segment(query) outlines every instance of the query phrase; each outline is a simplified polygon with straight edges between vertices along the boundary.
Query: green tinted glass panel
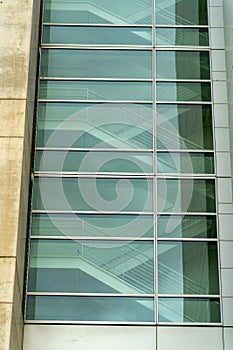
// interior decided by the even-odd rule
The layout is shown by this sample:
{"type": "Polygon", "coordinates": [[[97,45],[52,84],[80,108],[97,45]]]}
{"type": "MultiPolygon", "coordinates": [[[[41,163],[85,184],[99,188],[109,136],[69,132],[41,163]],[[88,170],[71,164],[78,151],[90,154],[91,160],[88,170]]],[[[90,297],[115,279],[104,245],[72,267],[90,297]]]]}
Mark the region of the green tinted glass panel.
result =
{"type": "Polygon", "coordinates": [[[43,43],[62,44],[72,44],[95,45],[135,45],[152,46],[152,28],[128,27],[90,27],[68,26],[44,26],[43,31],[43,38],[42,36],[43,43]]]}
{"type": "Polygon", "coordinates": [[[219,299],[201,298],[159,298],[159,322],[183,322],[190,323],[188,322],[211,323],[218,323],[221,321],[220,312],[220,303],[219,299]]]}
{"type": "Polygon", "coordinates": [[[86,215],[70,213],[71,214],[33,214],[32,219],[32,223],[31,234],[34,236],[66,236],[70,238],[74,236],[103,237],[107,238],[110,237],[119,237],[132,238],[134,239],[142,237],[154,237],[154,221],[152,215],[112,215],[110,214],[106,215],[95,213],[97,214],[84,214],[86,215]]]}
{"type": "Polygon", "coordinates": [[[173,216],[167,215],[160,215],[157,220],[157,234],[159,238],[217,238],[216,216],[196,215],[186,215],[182,216],[178,215],[173,216]]]}
{"type": "Polygon", "coordinates": [[[161,104],[157,106],[157,148],[166,150],[193,149],[206,149],[210,150],[213,149],[212,120],[212,110],[210,105],[181,105],[169,104],[165,105],[161,104]]]}
{"type": "Polygon", "coordinates": [[[180,83],[176,82],[176,83],[161,82],[156,84],[156,97],[158,101],[169,101],[173,102],[178,101],[202,101],[204,102],[211,101],[211,90],[210,83],[201,83],[197,82],[193,83],[180,82],[180,83]]]}
{"type": "Polygon", "coordinates": [[[208,29],[192,28],[191,28],[157,28],[156,31],[156,44],[159,46],[209,46],[208,29]]]}
{"type": "Polygon", "coordinates": [[[55,172],[53,171],[72,172],[87,172],[110,173],[108,172],[117,173],[152,173],[153,169],[152,160],[152,153],[138,152],[112,152],[100,151],[102,152],[94,151],[85,152],[79,151],[36,151],[36,162],[35,169],[38,171],[55,172]]]}
{"type": "Polygon", "coordinates": [[[97,24],[101,23],[106,24],[151,24],[152,20],[151,14],[152,12],[152,0],[140,0],[140,2],[136,2],[132,0],[105,1],[99,0],[92,1],[88,0],[76,0],[74,1],[70,0],[66,1],[54,0],[46,0],[44,7],[44,22],[59,23],[92,23],[97,24]]]}
{"type": "Polygon", "coordinates": [[[82,101],[91,100],[120,100],[125,101],[129,100],[136,101],[140,100],[143,101],[152,101],[152,83],[140,82],[119,82],[113,81],[109,82],[95,81],[46,81],[42,80],[40,83],[40,99],[57,100],[84,100],[82,101]]]}
{"type": "Polygon", "coordinates": [[[180,212],[184,213],[189,212],[215,212],[216,208],[215,199],[215,185],[214,180],[205,180],[200,179],[196,180],[190,179],[184,179],[180,180],[174,179],[160,179],[157,181],[158,193],[157,192],[158,197],[157,204],[159,212],[180,212]]]}
{"type": "Polygon", "coordinates": [[[27,301],[27,320],[76,321],[104,321],[127,322],[150,322],[154,321],[154,315],[153,298],[115,297],[83,297],[61,296],[28,296],[27,301]]]}
{"type": "Polygon", "coordinates": [[[160,153],[158,151],[157,158],[157,172],[162,173],[185,173],[187,174],[191,173],[202,174],[214,174],[214,158],[213,154],[207,153],[173,153],[169,152],[165,153],[166,152],[160,153]]]}
{"type": "Polygon", "coordinates": [[[156,24],[173,25],[207,25],[208,23],[207,18],[208,14],[207,5],[207,0],[171,0],[163,1],[165,0],[160,0],[155,2],[156,6],[155,10],[156,18],[156,24]]]}
{"type": "Polygon", "coordinates": [[[35,178],[33,208],[35,209],[56,210],[63,210],[70,211],[74,210],[89,211],[111,211],[118,212],[125,211],[148,212],[152,211],[153,193],[152,180],[148,179],[131,179],[91,178],[49,178],[44,177],[40,178],[35,178]]]}
{"type": "Polygon", "coordinates": [[[218,277],[217,243],[197,242],[173,242],[158,242],[158,294],[191,294],[208,295],[212,294],[215,295],[219,294],[218,277]]]}
{"type": "Polygon", "coordinates": [[[209,53],[204,51],[157,51],[156,56],[156,75],[157,79],[210,79],[209,53]]]}
{"type": "Polygon", "coordinates": [[[82,148],[103,148],[126,149],[153,149],[153,124],[152,109],[150,105],[127,104],[90,104],[68,103],[40,103],[39,108],[37,140],[37,147],[43,147],[82,148]]]}
{"type": "Polygon", "coordinates": [[[139,294],[153,293],[154,253],[153,242],[102,241],[54,240],[37,240],[33,239],[31,243],[30,253],[29,272],[28,290],[35,292],[57,292],[102,293],[139,294]]]}
{"type": "Polygon", "coordinates": [[[151,51],[140,51],[132,50],[128,51],[124,50],[83,50],[79,49],[74,50],[70,49],[42,49],[41,70],[41,77],[56,77],[79,78],[128,78],[143,79],[152,78],[152,71],[151,69],[152,63],[151,51]]]}

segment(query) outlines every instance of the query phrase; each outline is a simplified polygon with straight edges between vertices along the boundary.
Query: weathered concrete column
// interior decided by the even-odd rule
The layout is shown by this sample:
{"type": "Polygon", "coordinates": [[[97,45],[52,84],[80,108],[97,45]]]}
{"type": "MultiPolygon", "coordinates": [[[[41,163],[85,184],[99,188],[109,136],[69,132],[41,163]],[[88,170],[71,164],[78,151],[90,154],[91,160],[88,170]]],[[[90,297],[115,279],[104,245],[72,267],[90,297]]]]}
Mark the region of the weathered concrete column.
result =
{"type": "Polygon", "coordinates": [[[37,55],[38,28],[40,0],[0,0],[0,156],[0,267],[0,350],[17,350],[22,349],[23,319],[22,305],[23,293],[26,227],[27,223],[28,193],[30,170],[31,139],[34,103],[37,55]]]}

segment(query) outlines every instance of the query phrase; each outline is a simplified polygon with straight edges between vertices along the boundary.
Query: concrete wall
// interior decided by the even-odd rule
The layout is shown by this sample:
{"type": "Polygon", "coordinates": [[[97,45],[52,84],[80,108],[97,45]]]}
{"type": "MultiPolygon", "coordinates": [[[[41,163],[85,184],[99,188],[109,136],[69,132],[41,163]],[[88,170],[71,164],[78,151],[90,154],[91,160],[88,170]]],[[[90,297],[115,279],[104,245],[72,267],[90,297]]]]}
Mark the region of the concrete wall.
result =
{"type": "Polygon", "coordinates": [[[27,222],[28,194],[29,183],[32,125],[34,104],[35,84],[37,60],[37,47],[39,12],[40,1],[26,0],[0,0],[0,7],[0,128],[0,171],[1,175],[0,182],[0,311],[0,350],[17,350],[22,349],[23,337],[23,317],[22,308],[24,277],[25,243],[27,222]],[[32,57],[29,70],[29,57],[32,57]]]}

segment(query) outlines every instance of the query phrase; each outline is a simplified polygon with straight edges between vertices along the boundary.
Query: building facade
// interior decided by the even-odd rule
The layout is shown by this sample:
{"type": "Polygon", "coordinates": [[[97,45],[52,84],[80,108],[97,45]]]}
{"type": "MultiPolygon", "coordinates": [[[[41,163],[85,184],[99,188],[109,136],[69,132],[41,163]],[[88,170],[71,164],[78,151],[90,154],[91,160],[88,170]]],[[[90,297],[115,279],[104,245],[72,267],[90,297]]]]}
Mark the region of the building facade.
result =
{"type": "Polygon", "coordinates": [[[232,88],[232,3],[220,0],[114,1],[47,0],[40,2],[23,1],[17,14],[16,3],[2,3],[2,35],[11,39],[3,41],[2,95],[1,100],[3,115],[1,138],[3,153],[2,212],[1,293],[1,348],[6,349],[79,349],[104,348],[165,349],[175,348],[231,350],[233,342],[233,262],[232,254],[233,242],[232,225],[233,221],[231,153],[232,88]]]}

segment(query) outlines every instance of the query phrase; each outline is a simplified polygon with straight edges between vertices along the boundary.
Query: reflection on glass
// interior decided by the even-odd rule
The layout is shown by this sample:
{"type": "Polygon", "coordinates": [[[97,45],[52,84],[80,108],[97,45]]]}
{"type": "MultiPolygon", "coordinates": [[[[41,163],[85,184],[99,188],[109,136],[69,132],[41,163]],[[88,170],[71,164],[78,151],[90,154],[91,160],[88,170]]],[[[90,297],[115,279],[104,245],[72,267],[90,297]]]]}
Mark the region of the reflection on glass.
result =
{"type": "Polygon", "coordinates": [[[207,51],[156,51],[156,75],[157,79],[210,79],[209,54],[207,51]]]}
{"type": "Polygon", "coordinates": [[[70,211],[74,210],[87,211],[111,211],[118,212],[125,211],[148,212],[152,212],[153,194],[152,180],[143,178],[129,178],[125,179],[117,178],[79,178],[59,177],[55,178],[47,177],[35,178],[33,206],[34,209],[49,210],[63,210],[70,211]]]}
{"type": "Polygon", "coordinates": [[[185,322],[216,323],[220,323],[220,303],[219,299],[201,298],[159,298],[159,322],[185,322]]]}
{"type": "Polygon", "coordinates": [[[128,27],[91,27],[69,26],[43,26],[43,35],[42,39],[43,43],[50,44],[72,44],[95,45],[129,45],[152,46],[152,28],[128,27]]]}
{"type": "Polygon", "coordinates": [[[176,215],[175,216],[169,215],[160,215],[157,220],[157,234],[159,238],[217,238],[216,216],[196,215],[191,216],[187,215],[182,216],[176,215]]]}
{"type": "Polygon", "coordinates": [[[153,169],[152,162],[152,153],[140,152],[121,152],[91,151],[87,152],[79,151],[69,151],[36,151],[36,163],[35,168],[37,171],[56,172],[80,172],[117,173],[152,173],[153,169]]]}
{"type": "Polygon", "coordinates": [[[163,0],[155,2],[156,6],[155,10],[156,20],[156,24],[173,25],[207,25],[208,23],[207,16],[208,18],[207,1],[205,0],[168,0],[166,1],[163,0]]]}
{"type": "Polygon", "coordinates": [[[32,219],[32,223],[31,234],[34,236],[65,236],[70,237],[74,236],[105,237],[119,237],[132,238],[134,239],[142,237],[154,237],[153,228],[154,224],[152,215],[142,215],[98,214],[76,214],[72,213],[68,214],[49,214],[33,214],[32,219]]]}
{"type": "Polygon", "coordinates": [[[126,149],[153,149],[153,121],[151,105],[127,104],[90,104],[68,103],[40,103],[39,108],[37,140],[37,147],[43,147],[82,148],[103,148],[126,149]]]}
{"type": "Polygon", "coordinates": [[[42,49],[41,68],[41,77],[56,77],[79,78],[121,78],[128,79],[132,78],[139,79],[152,79],[152,54],[150,51],[128,50],[84,50],[80,49],[76,50],[68,49],[42,49]]]}
{"type": "Polygon", "coordinates": [[[140,294],[153,293],[153,268],[154,264],[153,251],[153,242],[101,241],[50,240],[34,240],[31,241],[29,271],[28,290],[42,292],[66,292],[89,293],[109,293],[132,294],[140,294]]]}
{"type": "Polygon", "coordinates": [[[44,22],[59,23],[75,23],[114,24],[151,24],[152,20],[151,16],[152,10],[152,4],[151,0],[140,0],[140,2],[136,2],[133,0],[127,0],[107,1],[97,0],[93,1],[87,0],[68,0],[64,1],[56,0],[46,0],[44,7],[44,22]]]}
{"type": "Polygon", "coordinates": [[[175,149],[177,150],[182,149],[206,149],[210,150],[213,149],[212,120],[212,111],[210,105],[183,105],[169,104],[165,105],[161,104],[157,106],[157,145],[158,149],[170,150],[175,149]]]}
{"type": "Polygon", "coordinates": [[[156,91],[157,95],[156,97],[158,101],[195,101],[203,101],[203,102],[207,101],[211,101],[211,92],[210,83],[201,83],[197,82],[193,83],[179,82],[160,82],[156,84],[156,91]]]}
{"type": "Polygon", "coordinates": [[[215,212],[216,208],[215,197],[215,184],[214,180],[195,179],[184,179],[180,180],[174,179],[158,179],[157,184],[158,191],[157,194],[158,198],[157,200],[158,212],[180,212],[184,213],[189,212],[215,212]]]}
{"type": "Polygon", "coordinates": [[[202,295],[206,294],[208,295],[212,294],[214,295],[219,294],[218,277],[218,268],[217,247],[217,243],[197,242],[160,242],[158,244],[158,282],[159,294],[190,294],[192,295],[197,294],[202,295]]]}
{"type": "Polygon", "coordinates": [[[27,320],[52,320],[57,321],[61,320],[66,321],[104,321],[127,322],[150,322],[154,321],[153,298],[117,297],[83,297],[61,296],[28,296],[27,301],[27,320]]]}
{"type": "Polygon", "coordinates": [[[57,100],[84,100],[82,101],[91,100],[117,100],[128,101],[126,100],[137,101],[139,100],[144,101],[152,101],[152,84],[149,82],[122,82],[110,81],[112,82],[104,81],[106,82],[100,81],[46,81],[42,80],[40,83],[40,99],[57,100]]]}
{"type": "Polygon", "coordinates": [[[185,153],[157,152],[157,171],[160,173],[183,173],[187,174],[191,173],[200,174],[214,174],[214,159],[213,154],[207,153],[185,153]]]}
{"type": "Polygon", "coordinates": [[[156,45],[161,46],[209,46],[208,29],[192,28],[191,28],[157,28],[156,31],[156,45]]]}

